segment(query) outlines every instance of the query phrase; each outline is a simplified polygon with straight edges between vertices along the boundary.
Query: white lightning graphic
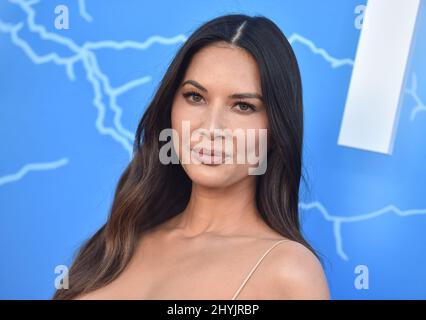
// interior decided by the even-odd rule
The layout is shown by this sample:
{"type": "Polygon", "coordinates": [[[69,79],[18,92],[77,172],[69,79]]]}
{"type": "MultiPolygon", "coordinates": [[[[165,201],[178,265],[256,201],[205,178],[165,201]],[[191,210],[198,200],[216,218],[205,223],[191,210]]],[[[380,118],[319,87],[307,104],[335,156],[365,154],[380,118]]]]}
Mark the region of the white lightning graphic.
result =
{"type": "MultiPolygon", "coordinates": [[[[37,34],[42,40],[54,42],[70,50],[72,56],[62,57],[56,53],[52,53],[45,55],[38,55],[25,40],[19,37],[19,32],[24,26],[23,22],[14,25],[6,23],[0,20],[0,32],[9,33],[12,41],[15,45],[21,48],[34,64],[54,63],[65,66],[67,75],[70,80],[75,80],[74,68],[74,64],[78,62],[82,63],[86,73],[86,77],[93,89],[94,93],[93,104],[98,111],[95,123],[96,128],[100,134],[109,136],[122,145],[131,159],[132,153],[132,146],[134,135],[129,130],[125,129],[121,122],[122,110],[117,101],[118,97],[130,90],[151,81],[151,77],[147,76],[133,80],[116,88],[113,88],[107,75],[102,72],[98,64],[95,50],[100,49],[118,49],[116,50],[129,49],[144,50],[156,43],[167,45],[172,45],[186,40],[185,36],[181,35],[171,38],[167,38],[155,35],[151,37],[144,42],[126,41],[120,42],[111,41],[87,42],[81,46],[77,45],[72,39],[47,31],[44,26],[40,25],[35,22],[35,12],[32,6],[39,1],[8,0],[13,3],[19,6],[27,15],[26,24],[30,32],[37,34]],[[108,127],[104,124],[107,111],[104,101],[108,102],[109,109],[114,113],[113,123],[115,127],[108,127]]],[[[84,2],[80,1],[80,11],[85,13],[84,6],[84,2]]]]}
{"type": "Polygon", "coordinates": [[[27,164],[21,168],[18,172],[13,174],[2,176],[0,178],[0,186],[21,180],[24,177],[31,171],[40,171],[53,170],[63,166],[69,163],[69,158],[64,158],[57,161],[52,162],[36,163],[31,163],[27,164]]]}
{"type": "Polygon", "coordinates": [[[85,0],[78,0],[79,13],[82,18],[84,19],[88,22],[92,22],[93,20],[93,19],[90,14],[87,13],[86,8],[85,0]]]}
{"type": "Polygon", "coordinates": [[[410,115],[410,120],[413,121],[418,113],[421,112],[426,111],[426,107],[425,103],[423,103],[419,96],[417,92],[417,77],[415,73],[413,73],[412,78],[411,87],[406,89],[405,91],[408,95],[412,97],[416,104],[410,115]]]}
{"type": "Polygon", "coordinates": [[[331,222],[333,225],[333,231],[336,245],[336,249],[337,253],[343,260],[347,261],[348,257],[343,248],[343,244],[341,231],[341,227],[343,223],[353,223],[372,219],[387,214],[392,213],[398,215],[396,216],[405,217],[417,215],[426,215],[426,209],[420,209],[402,210],[392,204],[384,207],[378,210],[363,214],[350,216],[337,216],[331,215],[328,211],[320,202],[304,203],[299,203],[299,208],[304,210],[308,210],[317,209],[321,214],[325,220],[331,222]]]}
{"type": "Polygon", "coordinates": [[[324,49],[323,48],[319,48],[314,42],[296,33],[293,33],[288,39],[291,45],[292,44],[296,42],[298,42],[308,47],[313,53],[321,56],[324,60],[330,64],[332,68],[337,68],[343,66],[353,66],[354,62],[352,59],[348,58],[339,59],[332,56],[324,49]]]}

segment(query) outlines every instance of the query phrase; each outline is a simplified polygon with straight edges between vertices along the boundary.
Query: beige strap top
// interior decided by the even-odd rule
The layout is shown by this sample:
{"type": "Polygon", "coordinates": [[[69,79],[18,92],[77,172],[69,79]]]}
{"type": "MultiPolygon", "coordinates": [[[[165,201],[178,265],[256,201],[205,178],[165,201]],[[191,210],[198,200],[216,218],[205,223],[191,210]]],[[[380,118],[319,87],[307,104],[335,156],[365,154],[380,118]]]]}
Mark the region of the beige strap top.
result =
{"type": "Polygon", "coordinates": [[[281,243],[285,241],[289,241],[288,239],[284,239],[278,241],[271,246],[260,258],[251,270],[244,280],[241,285],[235,293],[233,297],[232,296],[232,300],[235,300],[240,293],[243,288],[252,275],[260,264],[261,262],[274,247],[281,243]]]}

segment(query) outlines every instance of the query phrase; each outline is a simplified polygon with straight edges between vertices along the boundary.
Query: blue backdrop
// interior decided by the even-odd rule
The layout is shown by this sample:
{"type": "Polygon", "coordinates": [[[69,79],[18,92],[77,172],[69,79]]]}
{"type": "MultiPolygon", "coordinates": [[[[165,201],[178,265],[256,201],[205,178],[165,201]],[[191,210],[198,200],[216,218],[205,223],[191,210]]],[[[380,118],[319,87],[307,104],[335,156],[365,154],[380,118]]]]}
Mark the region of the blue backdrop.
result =
{"type": "Polygon", "coordinates": [[[137,124],[176,50],[199,24],[219,15],[235,12],[265,15],[277,23],[292,43],[300,64],[304,88],[305,114],[305,165],[311,192],[302,185],[300,206],[305,235],[324,257],[324,264],[333,299],[426,298],[426,73],[426,9],[422,7],[417,23],[418,36],[413,44],[393,153],[388,155],[339,146],[337,142],[360,31],[357,25],[363,15],[355,8],[367,2],[361,0],[245,1],[232,0],[206,1],[43,1],[3,0],[0,6],[0,298],[50,298],[54,291],[55,269],[56,265],[69,265],[76,250],[106,219],[118,177],[129,160],[133,136],[137,124]],[[68,29],[59,29],[54,20],[66,9],[69,14],[68,29]],[[361,275],[365,285],[361,288],[357,285],[361,275]]]}

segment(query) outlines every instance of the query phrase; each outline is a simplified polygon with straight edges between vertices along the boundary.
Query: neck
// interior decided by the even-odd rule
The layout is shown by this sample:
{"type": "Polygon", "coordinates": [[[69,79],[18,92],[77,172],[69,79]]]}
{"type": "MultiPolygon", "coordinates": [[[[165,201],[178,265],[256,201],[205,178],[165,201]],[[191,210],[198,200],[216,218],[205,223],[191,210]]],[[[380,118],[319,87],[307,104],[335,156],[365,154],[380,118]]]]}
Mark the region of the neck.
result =
{"type": "Polygon", "coordinates": [[[180,230],[185,236],[192,237],[208,232],[216,234],[225,235],[240,233],[244,233],[258,225],[261,219],[257,209],[255,196],[256,190],[256,180],[252,177],[248,177],[231,186],[220,188],[213,188],[200,185],[193,182],[190,200],[186,208],[178,217],[174,227],[180,230]]]}

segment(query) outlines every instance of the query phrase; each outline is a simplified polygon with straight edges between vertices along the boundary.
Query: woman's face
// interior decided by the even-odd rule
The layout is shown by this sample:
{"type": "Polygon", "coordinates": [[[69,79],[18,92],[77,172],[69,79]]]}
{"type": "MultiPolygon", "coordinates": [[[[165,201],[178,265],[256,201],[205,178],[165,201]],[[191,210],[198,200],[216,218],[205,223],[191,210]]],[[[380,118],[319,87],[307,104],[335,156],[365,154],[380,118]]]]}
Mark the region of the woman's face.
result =
{"type": "Polygon", "coordinates": [[[174,147],[184,169],[193,182],[210,187],[224,187],[234,184],[249,175],[249,168],[257,168],[258,173],[260,164],[265,157],[266,141],[266,132],[268,125],[266,106],[262,100],[262,95],[259,72],[256,62],[250,54],[242,48],[232,47],[221,41],[204,48],[195,54],[174,97],[171,115],[172,128],[178,132],[179,141],[173,140],[174,147]],[[238,94],[250,94],[244,97],[238,94]]]}

